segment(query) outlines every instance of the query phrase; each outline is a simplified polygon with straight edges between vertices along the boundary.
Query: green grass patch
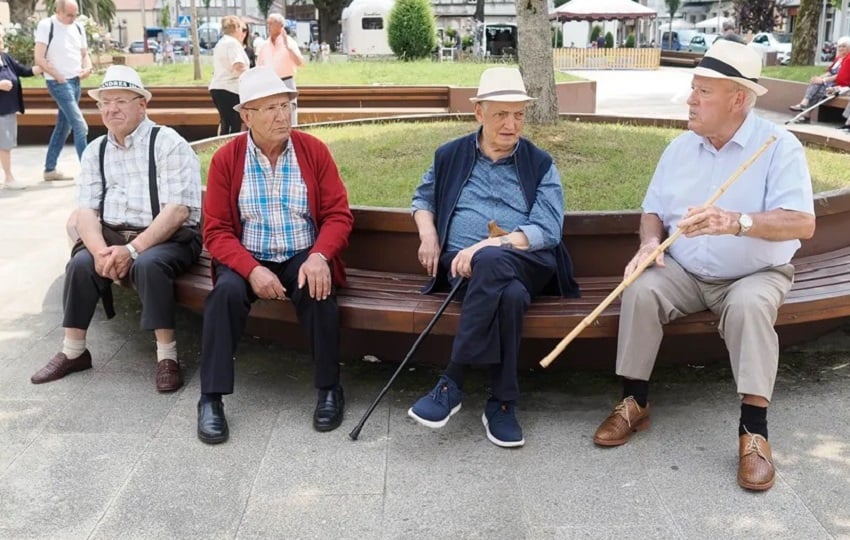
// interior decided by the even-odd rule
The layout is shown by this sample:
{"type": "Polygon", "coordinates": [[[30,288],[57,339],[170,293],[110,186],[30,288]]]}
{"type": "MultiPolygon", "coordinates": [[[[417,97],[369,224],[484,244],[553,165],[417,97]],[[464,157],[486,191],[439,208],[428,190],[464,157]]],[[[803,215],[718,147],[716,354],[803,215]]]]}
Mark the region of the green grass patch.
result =
{"type": "Polygon", "coordinates": [[[808,83],[811,77],[823,74],[826,70],[826,66],[769,66],[762,69],[761,75],[765,77],[800,82],[808,83]]]}
{"type": "MultiPolygon", "coordinates": [[[[583,122],[562,121],[554,126],[527,126],[525,135],[552,155],[560,172],[564,188],[566,210],[572,211],[638,209],[664,147],[682,131],[677,130],[626,125],[606,125],[583,122]]],[[[434,151],[440,144],[476,129],[475,122],[437,122],[433,123],[397,123],[313,128],[308,131],[329,145],[348,189],[351,205],[408,208],[412,193],[432,161],[434,151]]],[[[847,154],[807,147],[806,153],[816,192],[838,189],[847,185],[847,154]]],[[[204,177],[213,149],[200,153],[204,177]]]]}
{"type": "MultiPolygon", "coordinates": [[[[490,67],[510,65],[490,63],[438,63],[425,60],[414,62],[401,62],[400,61],[357,61],[326,63],[310,63],[299,69],[296,79],[298,85],[365,85],[376,84],[399,85],[447,85],[467,87],[477,87],[482,71],[490,67]]],[[[175,86],[192,85],[207,86],[212,76],[212,65],[202,65],[202,76],[200,80],[194,80],[194,69],[192,63],[183,63],[160,66],[141,66],[136,68],[140,75],[145,86],[175,86]]],[[[83,87],[95,87],[100,85],[103,77],[103,72],[92,75],[83,82],[83,87]]],[[[46,87],[42,77],[22,78],[24,87],[46,87]]],[[[577,77],[561,73],[555,73],[555,81],[560,82],[582,80],[577,77]]]]}

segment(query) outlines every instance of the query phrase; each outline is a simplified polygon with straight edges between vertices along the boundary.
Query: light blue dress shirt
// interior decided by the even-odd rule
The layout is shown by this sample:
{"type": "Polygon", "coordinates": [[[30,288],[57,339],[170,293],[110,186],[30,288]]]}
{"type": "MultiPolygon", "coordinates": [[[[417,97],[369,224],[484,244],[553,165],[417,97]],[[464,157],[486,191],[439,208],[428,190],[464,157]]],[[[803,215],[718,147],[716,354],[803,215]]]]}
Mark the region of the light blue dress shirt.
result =
{"type": "MultiPolygon", "coordinates": [[[[720,150],[715,149],[707,139],[690,131],[678,137],[667,147],[660,160],[642,205],[644,212],[659,215],[668,234],[672,234],[689,209],[704,204],[732,174],[764,144],[772,134],[778,138],[738,179],[715,203],[717,208],[750,214],[779,209],[792,210],[814,215],[813,195],[810,175],[802,146],[798,140],[785,129],[761,118],[751,112],[730,141],[720,150]]],[[[799,240],[775,242],[745,236],[725,235],[704,235],[688,239],[683,235],[668,249],[671,256],[689,272],[705,279],[734,279],[768,268],[788,263],[801,244],[799,240]]]]}
{"type": "MultiPolygon", "coordinates": [[[[514,157],[516,150],[509,156],[494,162],[482,154],[479,147],[473,171],[461,190],[448,230],[447,251],[460,251],[487,237],[489,221],[494,221],[503,229],[511,232],[521,230],[529,240],[529,251],[552,248],[561,242],[563,219],[563,191],[560,176],[554,162],[539,184],[534,205],[530,208],[519,182],[514,157]]],[[[434,202],[434,170],[433,163],[423,177],[413,196],[412,213],[423,209],[435,213],[434,202]]]]}

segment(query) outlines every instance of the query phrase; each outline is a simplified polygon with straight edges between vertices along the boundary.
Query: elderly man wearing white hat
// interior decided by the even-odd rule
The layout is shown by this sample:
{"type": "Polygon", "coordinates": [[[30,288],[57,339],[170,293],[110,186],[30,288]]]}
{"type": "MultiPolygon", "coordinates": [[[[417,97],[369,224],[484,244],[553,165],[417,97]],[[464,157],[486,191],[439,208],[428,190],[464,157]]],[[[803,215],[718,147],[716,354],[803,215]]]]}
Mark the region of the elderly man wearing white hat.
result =
{"type": "Polygon", "coordinates": [[[86,334],[99,298],[103,299],[108,316],[112,317],[111,282],[130,279],[142,301],[141,328],[154,331],[156,342],[156,389],[161,392],[173,392],[182,386],[175,334],[174,279],[199,257],[201,250],[199,224],[201,201],[200,165],[197,156],[185,140],[171,128],[156,125],[146,117],[146,106],[152,95],[143,86],[138,74],[128,66],[110,66],[100,87],[88,92],[96,101],[108,133],[89,144],[82,156],[82,172],[78,179],[79,194],[75,222],[79,240],[66,267],[63,302],[65,336],[62,350],[30,379],[35,384],[53,381],[70,373],[92,368],[92,356],[86,346],[86,334]]]}
{"type": "Polygon", "coordinates": [[[533,297],[545,291],[566,296],[578,296],[578,289],[572,275],[572,264],[562,242],[563,194],[560,176],[551,157],[522,136],[526,104],[535,99],[527,95],[519,69],[498,67],[483,72],[476,97],[472,98],[479,130],[440,146],[413,197],[412,210],[421,241],[418,253],[420,263],[432,279],[423,292],[427,293],[462,279],[462,311],[448,366],[434,388],[411,407],[408,416],[430,428],[440,428],[462,407],[464,379],[469,366],[485,366],[489,369],[492,393],[481,416],[487,438],[500,447],[519,447],[525,442],[515,411],[519,393],[517,367],[524,315],[533,297]],[[491,221],[508,233],[498,237],[487,237],[491,221]]]}
{"type": "Polygon", "coordinates": [[[617,446],[626,443],[634,432],[649,428],[648,383],[663,334],[663,325],[684,315],[709,309],[720,317],[718,329],[727,346],[741,404],[738,438],[739,455],[738,484],[748,490],[767,490],[773,485],[775,470],[767,433],[767,407],[772,396],[778,361],[778,339],[773,327],[779,308],[791,286],[795,269],[789,263],[801,240],[812,236],[815,224],[810,176],[801,144],[783,128],[760,118],[752,110],[757,97],[768,91],[758,83],[761,67],[760,56],[753,49],[732,41],[718,39],[695,69],[688,103],[688,131],[675,139],[662,155],[642,205],[639,249],[624,271],[626,277],[677,228],[685,234],[624,292],[621,303],[616,373],[623,377],[623,398],[595,433],[594,442],[601,446],[617,446]],[[733,173],[773,136],[778,138],[711,207],[703,205],[733,173]]]}
{"type": "Polygon", "coordinates": [[[290,105],[297,93],[292,79],[283,82],[269,66],[247,70],[239,79],[239,113],[249,132],[238,135],[215,153],[210,166],[204,210],[204,239],[213,261],[214,288],[205,302],[201,360],[201,398],[198,404],[198,438],[209,445],[224,442],[230,436],[221,396],[234,392],[234,355],[251,306],[256,299],[290,299],[307,334],[315,364],[314,384],[319,393],[312,426],[318,431],[330,431],[341,425],[344,408],[343,390],[339,383],[339,311],[333,287],[345,284],[345,270],[339,253],[346,247],[353,222],[345,188],[328,148],[313,136],[291,129],[290,105]]]}

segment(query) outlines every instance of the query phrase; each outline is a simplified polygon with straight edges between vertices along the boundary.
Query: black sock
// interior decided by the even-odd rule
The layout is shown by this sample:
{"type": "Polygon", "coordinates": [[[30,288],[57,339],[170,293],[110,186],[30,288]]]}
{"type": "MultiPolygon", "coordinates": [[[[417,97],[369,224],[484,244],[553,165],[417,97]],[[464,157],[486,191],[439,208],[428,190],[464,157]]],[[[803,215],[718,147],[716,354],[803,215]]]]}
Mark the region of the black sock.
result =
{"type": "Polygon", "coordinates": [[[462,388],[468,368],[468,365],[459,364],[454,362],[450,362],[445,370],[444,375],[452,379],[459,388],[462,388]]]}
{"type": "Polygon", "coordinates": [[[202,393],[200,400],[202,404],[213,402],[221,402],[222,398],[222,393],[202,393]]]}
{"type": "Polygon", "coordinates": [[[640,407],[646,407],[648,398],[648,381],[637,380],[624,378],[623,381],[623,399],[631,396],[640,407]]]}
{"type": "Polygon", "coordinates": [[[768,438],[767,419],[767,408],[741,403],[741,413],[739,427],[739,436],[748,432],[752,434],[757,434],[761,435],[766,439],[768,438]]]}

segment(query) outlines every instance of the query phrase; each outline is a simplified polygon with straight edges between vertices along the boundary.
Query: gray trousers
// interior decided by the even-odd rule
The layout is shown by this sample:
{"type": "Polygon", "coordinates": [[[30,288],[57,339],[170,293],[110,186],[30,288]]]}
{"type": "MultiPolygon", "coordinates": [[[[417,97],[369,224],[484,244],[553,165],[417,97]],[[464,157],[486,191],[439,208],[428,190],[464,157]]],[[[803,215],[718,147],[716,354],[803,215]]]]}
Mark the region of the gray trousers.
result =
{"type": "MultiPolygon", "coordinates": [[[[174,279],[189,268],[198,257],[201,251],[200,242],[187,243],[167,242],[146,249],[132,264],[129,275],[142,301],[141,330],[174,329],[175,310],[174,279]]],[[[67,263],[63,293],[63,305],[64,309],[63,328],[88,329],[99,299],[112,282],[95,272],[93,255],[86,249],[82,249],[67,263]]]]}
{"type": "Polygon", "coordinates": [[[650,267],[623,293],[620,313],[616,373],[622,377],[649,381],[663,335],[663,325],[678,318],[708,309],[720,317],[719,332],[726,344],[739,394],[750,394],[771,400],[778,364],[778,337],[774,329],[777,312],[792,284],[794,268],[789,264],[755,273],[736,280],[701,280],[687,272],[667,253],[664,268],[650,267]]]}

